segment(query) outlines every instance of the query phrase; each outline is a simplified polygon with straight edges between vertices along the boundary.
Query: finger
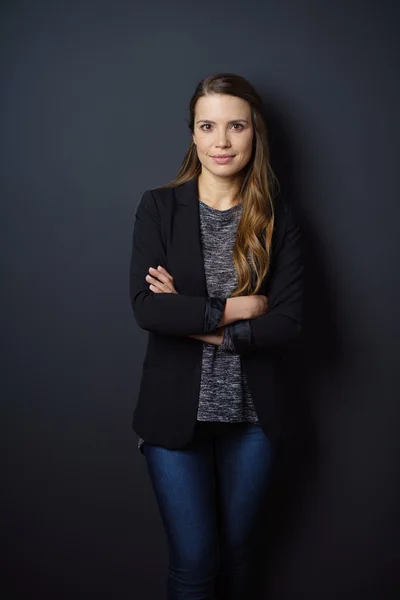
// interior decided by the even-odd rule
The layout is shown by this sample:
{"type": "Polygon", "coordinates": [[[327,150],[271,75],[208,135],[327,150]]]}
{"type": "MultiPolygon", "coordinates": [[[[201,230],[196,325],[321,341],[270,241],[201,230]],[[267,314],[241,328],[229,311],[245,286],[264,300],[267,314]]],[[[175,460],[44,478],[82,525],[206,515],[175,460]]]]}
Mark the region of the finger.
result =
{"type": "Polygon", "coordinates": [[[151,268],[150,266],[149,271],[153,276],[157,278],[164,283],[171,283],[172,279],[171,276],[167,275],[159,270],[152,267],[151,268]]]}
{"type": "Polygon", "coordinates": [[[151,267],[149,269],[154,279],[166,284],[166,283],[170,284],[170,279],[166,277],[166,276],[162,274],[157,270],[151,267]]]}
{"type": "Polygon", "coordinates": [[[170,282],[173,282],[173,278],[171,274],[164,268],[162,266],[158,266],[157,271],[159,274],[163,274],[164,275],[168,278],[170,282]]]}
{"type": "Polygon", "coordinates": [[[146,279],[148,283],[152,284],[152,285],[160,288],[165,285],[165,284],[156,278],[153,277],[149,275],[146,275],[145,279],[146,279]]]}
{"type": "Polygon", "coordinates": [[[145,279],[150,283],[151,283],[150,288],[154,292],[153,288],[155,288],[159,291],[163,293],[170,292],[171,287],[169,282],[165,283],[162,282],[148,275],[147,275],[145,279]]]}
{"type": "Polygon", "coordinates": [[[159,265],[157,269],[160,273],[165,274],[172,282],[173,280],[173,278],[171,274],[163,267],[159,265]]]}

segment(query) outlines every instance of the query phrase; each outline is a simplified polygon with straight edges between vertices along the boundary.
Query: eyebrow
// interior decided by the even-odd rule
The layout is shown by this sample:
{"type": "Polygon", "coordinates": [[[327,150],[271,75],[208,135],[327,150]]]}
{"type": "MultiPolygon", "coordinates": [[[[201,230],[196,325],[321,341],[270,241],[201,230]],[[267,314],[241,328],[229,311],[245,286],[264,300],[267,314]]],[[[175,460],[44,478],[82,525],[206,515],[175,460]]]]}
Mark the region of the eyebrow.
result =
{"type": "MultiPolygon", "coordinates": [[[[237,122],[241,122],[248,123],[248,120],[242,119],[235,119],[227,122],[230,124],[231,123],[237,122]]],[[[202,123],[200,122],[207,123],[216,124],[215,122],[207,119],[202,119],[204,120],[198,120],[196,124],[202,123]]]]}

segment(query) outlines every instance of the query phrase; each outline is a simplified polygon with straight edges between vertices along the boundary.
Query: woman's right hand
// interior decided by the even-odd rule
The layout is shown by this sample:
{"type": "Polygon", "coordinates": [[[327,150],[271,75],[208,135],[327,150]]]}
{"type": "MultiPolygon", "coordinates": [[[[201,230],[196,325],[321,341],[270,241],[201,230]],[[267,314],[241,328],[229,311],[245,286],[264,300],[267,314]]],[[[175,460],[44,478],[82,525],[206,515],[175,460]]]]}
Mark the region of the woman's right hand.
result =
{"type": "Polygon", "coordinates": [[[251,295],[239,297],[241,301],[243,312],[243,319],[253,319],[263,315],[267,312],[268,304],[268,297],[264,295],[251,295]]]}

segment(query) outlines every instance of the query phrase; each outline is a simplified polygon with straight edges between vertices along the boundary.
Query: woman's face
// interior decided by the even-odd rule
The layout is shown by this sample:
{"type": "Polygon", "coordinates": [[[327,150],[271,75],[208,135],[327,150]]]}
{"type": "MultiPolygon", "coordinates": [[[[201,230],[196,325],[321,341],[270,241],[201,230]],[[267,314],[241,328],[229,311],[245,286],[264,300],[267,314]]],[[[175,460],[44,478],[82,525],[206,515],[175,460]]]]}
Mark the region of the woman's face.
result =
{"type": "Polygon", "coordinates": [[[203,169],[207,169],[214,175],[224,177],[235,175],[244,168],[251,158],[252,152],[253,129],[249,104],[244,100],[235,96],[223,94],[216,94],[203,96],[197,101],[195,111],[193,140],[197,148],[197,153],[203,169]],[[219,155],[231,155],[229,159],[217,161],[215,157],[219,155]]]}

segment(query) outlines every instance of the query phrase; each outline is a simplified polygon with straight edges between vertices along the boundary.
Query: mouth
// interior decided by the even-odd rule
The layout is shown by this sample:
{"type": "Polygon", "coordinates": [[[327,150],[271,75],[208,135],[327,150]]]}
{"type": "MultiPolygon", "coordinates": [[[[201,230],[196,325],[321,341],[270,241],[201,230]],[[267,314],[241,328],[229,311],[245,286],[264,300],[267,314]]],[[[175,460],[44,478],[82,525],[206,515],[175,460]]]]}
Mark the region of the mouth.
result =
{"type": "Polygon", "coordinates": [[[230,161],[234,158],[235,155],[215,155],[210,157],[216,162],[222,164],[224,164],[230,161]]]}

